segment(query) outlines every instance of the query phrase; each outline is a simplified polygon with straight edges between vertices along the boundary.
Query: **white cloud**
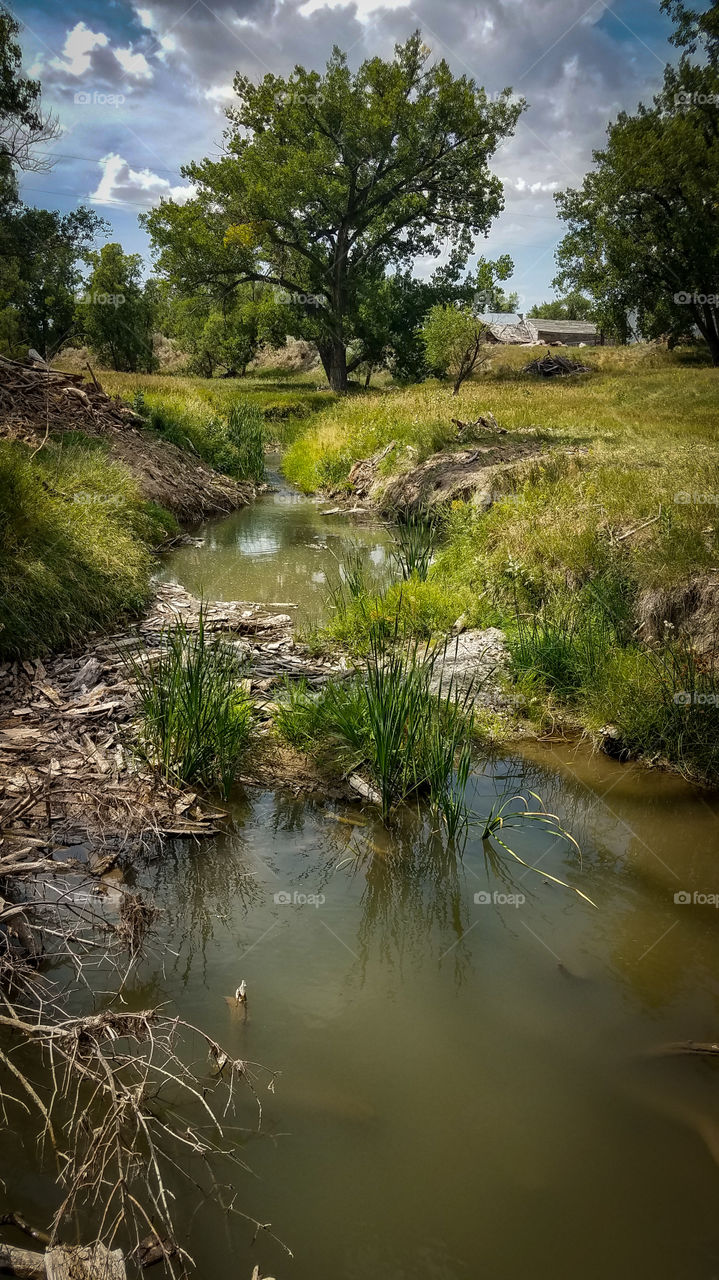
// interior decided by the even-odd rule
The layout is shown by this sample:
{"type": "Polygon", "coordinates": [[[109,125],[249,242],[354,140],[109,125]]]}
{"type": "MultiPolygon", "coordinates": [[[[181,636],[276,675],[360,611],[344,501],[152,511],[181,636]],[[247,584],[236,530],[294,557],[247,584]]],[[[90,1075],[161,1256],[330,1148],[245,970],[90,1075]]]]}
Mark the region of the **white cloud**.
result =
{"type": "Polygon", "coordinates": [[[211,87],[205,91],[204,98],[209,101],[216,103],[221,103],[230,100],[234,97],[234,89],[232,83],[220,84],[211,87]]]}
{"type": "Polygon", "coordinates": [[[91,54],[96,49],[105,47],[109,44],[108,36],[102,32],[92,32],[83,21],[79,21],[67,35],[61,58],[54,58],[50,65],[58,70],[70,73],[75,76],[81,76],[89,69],[91,62],[91,54]]]}
{"type": "Polygon", "coordinates": [[[113,152],[102,157],[99,162],[103,174],[96,189],[89,198],[92,203],[114,205],[119,204],[142,205],[149,208],[163,198],[172,199],[182,205],[196,193],[193,185],[173,186],[169,180],[156,174],[149,169],[134,170],[123,157],[113,152]]]}
{"type": "Polygon", "coordinates": [[[153,76],[152,69],[144,55],[140,52],[135,52],[129,47],[115,50],[115,56],[123,69],[128,74],[136,78],[149,79],[153,76]]]}
{"type": "Polygon", "coordinates": [[[152,30],[154,23],[152,11],[146,8],[136,8],[136,14],[143,27],[148,30],[152,30]]]}
{"type": "Polygon", "coordinates": [[[398,8],[409,7],[410,0],[307,0],[297,11],[303,17],[308,17],[317,11],[326,8],[331,9],[353,7],[356,11],[358,19],[363,20],[378,10],[393,10],[398,8]]]}

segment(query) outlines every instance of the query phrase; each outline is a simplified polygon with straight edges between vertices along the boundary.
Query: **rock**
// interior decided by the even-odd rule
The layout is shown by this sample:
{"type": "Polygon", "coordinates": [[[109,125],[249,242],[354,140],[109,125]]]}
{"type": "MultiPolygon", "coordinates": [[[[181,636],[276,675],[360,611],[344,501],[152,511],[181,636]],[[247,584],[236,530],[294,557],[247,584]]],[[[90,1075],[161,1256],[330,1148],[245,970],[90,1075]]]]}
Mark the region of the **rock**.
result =
{"type": "Polygon", "coordinates": [[[474,694],[473,701],[476,705],[492,706],[501,702],[500,676],[506,667],[508,658],[505,634],[498,627],[466,630],[448,641],[443,662],[438,661],[431,686],[435,692],[441,683],[445,690],[451,678],[455,690],[461,695],[471,686],[474,694]]]}

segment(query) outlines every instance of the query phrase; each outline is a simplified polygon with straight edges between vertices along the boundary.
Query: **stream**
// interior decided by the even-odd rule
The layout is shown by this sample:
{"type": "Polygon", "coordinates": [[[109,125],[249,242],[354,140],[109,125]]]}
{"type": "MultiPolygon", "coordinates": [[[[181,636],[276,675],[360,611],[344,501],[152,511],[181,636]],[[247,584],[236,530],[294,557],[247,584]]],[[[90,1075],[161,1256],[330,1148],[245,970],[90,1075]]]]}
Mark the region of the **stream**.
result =
{"type": "MultiPolygon", "coordinates": [[[[159,947],[134,976],[126,997],[137,1008],[162,1001],[215,1036],[230,1053],[278,1071],[274,1093],[264,1092],[262,1131],[252,1132],[254,1111],[248,1102],[247,1132],[236,1137],[250,1172],[237,1179],[238,1205],[281,1237],[293,1253],[207,1202],[192,1222],[188,1244],[202,1280],[250,1280],[254,1266],[277,1280],[515,1280],[525,1276],[590,1280],[711,1280],[719,1276],[719,1061],[656,1052],[670,1042],[719,1036],[719,927],[718,802],[671,775],[647,772],[557,741],[478,761],[470,785],[471,806],[481,815],[502,795],[536,790],[581,845],[582,866],[570,846],[532,824],[506,832],[505,841],[524,858],[590,895],[597,909],[471,832],[461,859],[412,811],[389,834],[369,811],[277,792],[239,791],[232,799],[233,832],[200,844],[179,840],[134,873],[162,909],[159,947]],[[243,978],[249,990],[245,1018],[227,1001],[243,978]]],[[[201,545],[179,547],[165,557],[163,576],[210,598],[293,602],[304,621],[321,617],[328,576],[347,541],[361,543],[380,576],[386,569],[388,531],[322,513],[324,506],[281,487],[241,512],[197,530],[201,545]]],[[[176,1193],[190,1220],[193,1202],[179,1185],[176,1193]]],[[[25,1189],[28,1216],[33,1210],[31,1183],[25,1189]]]]}

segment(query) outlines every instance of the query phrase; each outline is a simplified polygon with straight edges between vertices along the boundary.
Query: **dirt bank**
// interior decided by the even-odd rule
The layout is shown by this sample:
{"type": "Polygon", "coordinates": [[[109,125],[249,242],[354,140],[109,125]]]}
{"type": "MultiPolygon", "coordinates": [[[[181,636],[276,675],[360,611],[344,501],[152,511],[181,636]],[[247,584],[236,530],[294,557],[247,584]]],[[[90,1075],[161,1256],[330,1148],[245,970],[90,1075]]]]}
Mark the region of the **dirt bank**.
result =
{"type": "Polygon", "coordinates": [[[216,472],[198,458],[148,431],[139,416],[119,399],[108,396],[96,379],[86,376],[30,367],[0,358],[0,438],[24,441],[35,450],[45,439],[72,431],[103,441],[110,457],[122,463],[135,478],[142,496],[173,512],[181,522],[194,523],[208,515],[226,513],[244,505],[253,498],[253,487],[216,472]]]}
{"type": "Polygon", "coordinates": [[[417,466],[408,465],[398,455],[398,446],[393,441],[371,457],[355,463],[348,476],[353,498],[388,514],[447,505],[454,501],[470,501],[481,507],[489,507],[499,493],[509,488],[509,478],[517,473],[522,465],[541,456],[544,447],[535,441],[513,441],[498,437],[465,449],[437,452],[417,466]],[[401,470],[389,476],[383,475],[383,465],[388,458],[393,458],[401,464],[401,470]]]}

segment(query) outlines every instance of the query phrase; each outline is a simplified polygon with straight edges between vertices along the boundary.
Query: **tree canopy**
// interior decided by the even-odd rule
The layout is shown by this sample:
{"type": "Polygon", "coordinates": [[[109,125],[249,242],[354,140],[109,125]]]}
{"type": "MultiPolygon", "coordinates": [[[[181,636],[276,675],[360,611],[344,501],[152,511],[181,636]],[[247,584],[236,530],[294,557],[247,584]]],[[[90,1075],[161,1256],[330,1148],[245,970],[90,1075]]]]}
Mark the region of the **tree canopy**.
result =
{"type": "Polygon", "coordinates": [[[16,170],[34,170],[48,168],[48,162],[36,153],[38,143],[56,138],[60,126],[51,115],[42,113],[39,82],[21,75],[22,53],[17,38],[20,30],[18,22],[5,6],[0,5],[0,212],[17,201],[17,187],[16,170]]]}
{"type": "Polygon", "coordinates": [[[124,254],[119,243],[107,243],[99,250],[88,255],[91,271],[78,311],[84,335],[97,356],[116,370],[133,372],[150,371],[156,366],[153,348],[153,312],[154,290],[143,288],[141,280],[141,257],[136,254],[124,254]]]}
{"type": "Polygon", "coordinates": [[[695,324],[709,347],[714,365],[719,365],[719,69],[719,7],[715,1],[706,13],[698,14],[676,0],[665,0],[663,7],[675,20],[674,42],[684,49],[679,64],[665,68],[663,87],[651,106],[640,105],[635,116],[622,112],[609,128],[606,148],[594,153],[595,166],[579,189],[557,194],[558,212],[569,228],[559,248],[557,286],[586,290],[596,299],[598,319],[604,328],[627,340],[634,314],[639,332],[645,337],[687,335],[695,324]]]}
{"type": "MultiPolygon", "coordinates": [[[[167,200],[145,217],[163,272],[189,292],[201,286],[230,293],[242,282],[262,281],[273,285],[290,305],[288,331],[315,338],[330,384],[337,390],[347,386],[347,344],[358,335],[361,310],[392,264],[406,267],[418,254],[436,256],[448,245],[455,263],[465,263],[477,234],[486,233],[503,206],[502,183],[488,168],[497,145],[512,132],[523,105],[511,100],[509,89],[493,100],[467,76],[454,77],[445,61],[432,62],[418,32],[396,48],[392,61],[374,57],[352,72],[343,53],[335,48],[324,75],[297,66],[288,79],[269,74],[257,85],[240,74],[234,80],[238,103],[229,109],[225,155],[185,168],[198,193],[183,206],[167,200]]],[[[364,360],[360,350],[353,358],[354,368],[364,360]]]]}

